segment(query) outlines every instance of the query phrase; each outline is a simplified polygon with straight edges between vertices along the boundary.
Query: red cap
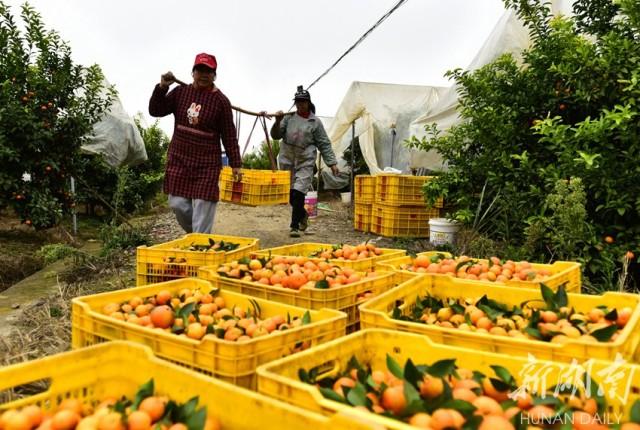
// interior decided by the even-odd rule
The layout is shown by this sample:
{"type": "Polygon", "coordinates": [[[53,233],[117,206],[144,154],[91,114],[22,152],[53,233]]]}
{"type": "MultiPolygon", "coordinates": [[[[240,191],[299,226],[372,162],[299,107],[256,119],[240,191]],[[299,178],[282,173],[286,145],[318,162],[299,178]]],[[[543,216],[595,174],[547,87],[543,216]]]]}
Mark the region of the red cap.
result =
{"type": "Polygon", "coordinates": [[[204,65],[212,69],[217,69],[217,62],[215,56],[205,53],[201,53],[196,55],[194,63],[194,67],[197,65],[204,65]]]}

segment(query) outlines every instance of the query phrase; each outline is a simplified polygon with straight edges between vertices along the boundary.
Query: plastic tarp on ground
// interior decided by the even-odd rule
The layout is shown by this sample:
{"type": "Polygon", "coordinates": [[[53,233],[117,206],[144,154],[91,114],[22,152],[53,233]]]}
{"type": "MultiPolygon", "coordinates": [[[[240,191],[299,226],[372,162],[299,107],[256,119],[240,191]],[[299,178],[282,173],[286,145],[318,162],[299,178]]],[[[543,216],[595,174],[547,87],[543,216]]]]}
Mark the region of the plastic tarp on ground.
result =
{"type": "Polygon", "coordinates": [[[323,121],[334,150],[338,158],[350,144],[352,132],[351,125],[355,121],[360,147],[371,174],[381,173],[385,167],[391,167],[407,172],[412,168],[429,167],[440,165],[439,157],[422,157],[417,164],[416,152],[405,147],[402,142],[410,136],[410,123],[437,102],[446,89],[442,87],[391,84],[359,82],[353,82],[329,125],[323,121]],[[395,139],[392,133],[395,129],[395,139]]]}
{"type": "MultiPolygon", "coordinates": [[[[493,61],[503,54],[511,53],[518,62],[522,59],[522,51],[529,47],[531,43],[529,31],[517,17],[515,11],[507,10],[498,22],[481,48],[466,70],[475,70],[493,61]]],[[[453,85],[447,89],[437,103],[433,105],[411,123],[410,128],[410,134],[420,137],[425,135],[424,127],[433,123],[437,123],[439,129],[444,131],[461,120],[456,110],[458,105],[457,88],[453,85]]],[[[554,0],[549,3],[555,16],[560,14],[568,16],[572,15],[572,0],[554,0]]]]}
{"type": "MultiPolygon", "coordinates": [[[[108,112],[103,117],[99,122],[94,125],[92,134],[88,136],[89,140],[82,148],[84,152],[103,155],[105,160],[110,166],[115,167],[126,165],[134,165],[139,164],[147,160],[147,155],[142,137],[132,117],[127,114],[119,98],[116,97],[108,112]]],[[[107,87],[109,83],[105,81],[107,87]]]]}

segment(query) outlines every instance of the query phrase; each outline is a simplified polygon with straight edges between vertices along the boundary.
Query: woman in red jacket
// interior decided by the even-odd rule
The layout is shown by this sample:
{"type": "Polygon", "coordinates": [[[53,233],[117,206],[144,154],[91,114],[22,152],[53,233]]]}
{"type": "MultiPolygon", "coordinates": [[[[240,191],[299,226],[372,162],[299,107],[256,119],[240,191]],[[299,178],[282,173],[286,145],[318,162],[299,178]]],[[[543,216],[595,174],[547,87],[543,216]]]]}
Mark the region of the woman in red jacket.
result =
{"type": "Polygon", "coordinates": [[[189,85],[180,85],[169,92],[169,86],[177,80],[171,72],[162,75],[160,83],[156,85],[149,103],[150,116],[161,117],[173,114],[175,119],[174,131],[169,148],[164,183],[164,192],[169,195],[169,205],[173,210],[180,225],[186,232],[211,233],[214,221],[217,203],[219,196],[218,182],[222,162],[220,141],[224,145],[225,151],[235,176],[240,176],[240,169],[242,162],[230,103],[228,99],[215,85],[217,62],[213,55],[202,53],[196,56],[192,71],[193,83],[189,85]]]}

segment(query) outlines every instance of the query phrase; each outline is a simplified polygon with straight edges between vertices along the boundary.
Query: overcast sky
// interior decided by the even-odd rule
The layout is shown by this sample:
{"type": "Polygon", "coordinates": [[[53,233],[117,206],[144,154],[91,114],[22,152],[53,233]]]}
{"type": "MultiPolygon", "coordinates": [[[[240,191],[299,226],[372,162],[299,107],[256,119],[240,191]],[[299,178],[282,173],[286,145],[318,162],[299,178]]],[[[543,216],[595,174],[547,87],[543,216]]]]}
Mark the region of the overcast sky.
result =
{"type": "MultiPolygon", "coordinates": [[[[86,65],[96,63],[101,66],[110,82],[115,85],[125,108],[131,114],[143,112],[148,123],[152,121],[147,112],[149,96],[161,73],[171,70],[180,79],[189,81],[195,53],[206,52],[214,54],[218,62],[218,85],[234,105],[257,111],[288,110],[297,85],[308,85],[329,66],[375,22],[395,4],[398,0],[283,0],[171,1],[30,0],[30,4],[42,14],[47,27],[57,30],[70,45],[76,62],[86,65]]],[[[505,10],[501,0],[410,0],[389,18],[310,91],[319,116],[333,116],[351,82],[357,81],[446,86],[451,85],[443,76],[447,70],[468,65],[505,10]]],[[[243,116],[241,142],[243,147],[253,118],[243,116]]],[[[159,124],[171,135],[173,117],[165,117],[159,124]]],[[[16,16],[22,1],[7,0],[16,16]]]]}

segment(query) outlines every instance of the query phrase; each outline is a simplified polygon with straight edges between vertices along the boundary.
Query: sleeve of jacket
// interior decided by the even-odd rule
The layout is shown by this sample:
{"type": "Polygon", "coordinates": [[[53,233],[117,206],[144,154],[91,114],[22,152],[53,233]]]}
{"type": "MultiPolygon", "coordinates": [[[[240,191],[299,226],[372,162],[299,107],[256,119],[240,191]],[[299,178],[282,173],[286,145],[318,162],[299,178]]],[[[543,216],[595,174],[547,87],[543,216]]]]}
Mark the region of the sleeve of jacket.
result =
{"type": "Polygon", "coordinates": [[[327,166],[332,166],[337,164],[336,156],[332,148],[331,142],[328,137],[322,123],[319,119],[316,119],[317,125],[313,130],[314,138],[314,142],[316,146],[320,152],[324,161],[327,166]]]}
{"type": "Polygon", "coordinates": [[[175,112],[176,96],[176,91],[178,87],[169,92],[169,88],[161,88],[159,84],[156,84],[149,102],[149,114],[153,117],[163,117],[175,112]]]}
{"type": "Polygon", "coordinates": [[[271,137],[273,139],[283,139],[283,138],[286,134],[286,124],[287,126],[289,116],[285,116],[281,121],[279,127],[276,127],[276,124],[273,125],[270,131],[271,137]]]}
{"type": "Polygon", "coordinates": [[[229,166],[233,168],[242,166],[242,159],[239,146],[236,135],[236,128],[233,119],[233,115],[229,99],[224,94],[221,98],[222,107],[218,118],[218,126],[220,131],[222,143],[225,149],[226,154],[229,160],[229,166]]]}

